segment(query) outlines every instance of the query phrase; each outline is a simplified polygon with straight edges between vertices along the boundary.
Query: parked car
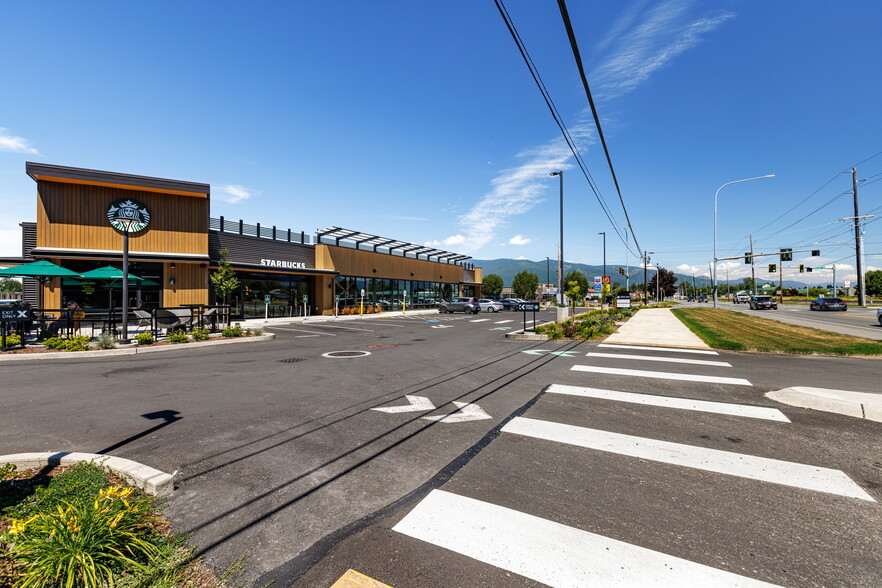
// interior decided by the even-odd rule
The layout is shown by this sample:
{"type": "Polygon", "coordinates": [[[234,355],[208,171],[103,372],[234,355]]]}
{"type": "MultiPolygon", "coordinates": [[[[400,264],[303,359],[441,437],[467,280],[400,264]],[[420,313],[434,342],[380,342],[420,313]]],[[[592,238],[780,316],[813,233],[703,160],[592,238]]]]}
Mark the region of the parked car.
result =
{"type": "Polygon", "coordinates": [[[481,311],[489,312],[493,313],[498,312],[505,307],[499,302],[491,299],[479,299],[479,304],[481,311]]]}
{"type": "Polygon", "coordinates": [[[881,327],[882,325],[882,308],[878,308],[880,309],[877,309],[877,319],[881,327]]]}
{"type": "Polygon", "coordinates": [[[758,295],[756,296],[751,296],[749,302],[750,309],[754,310],[767,309],[773,309],[777,310],[777,301],[772,296],[766,295],[758,295]]]}
{"type": "Polygon", "coordinates": [[[511,310],[516,310],[517,306],[522,300],[515,298],[506,298],[499,301],[503,306],[505,308],[511,310]]]}
{"type": "Polygon", "coordinates": [[[820,297],[810,303],[810,310],[814,311],[816,310],[847,311],[847,305],[841,298],[827,297],[820,297]]]}
{"type": "Polygon", "coordinates": [[[443,300],[439,307],[439,313],[463,312],[468,313],[477,314],[481,309],[477,298],[471,297],[457,297],[449,302],[443,300]]]}

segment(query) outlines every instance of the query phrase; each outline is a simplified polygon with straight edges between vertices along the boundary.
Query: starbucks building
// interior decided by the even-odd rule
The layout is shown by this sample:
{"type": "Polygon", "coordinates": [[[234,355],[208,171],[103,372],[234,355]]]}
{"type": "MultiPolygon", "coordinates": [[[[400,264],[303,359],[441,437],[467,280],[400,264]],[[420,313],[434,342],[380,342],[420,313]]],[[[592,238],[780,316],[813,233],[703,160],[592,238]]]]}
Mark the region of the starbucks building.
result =
{"type": "MultiPolygon", "coordinates": [[[[171,307],[222,303],[209,278],[223,257],[235,272],[239,285],[227,296],[235,317],[330,315],[362,303],[387,310],[434,307],[442,300],[459,295],[480,295],[482,271],[469,263],[469,256],[335,226],[312,232],[210,217],[210,184],[28,162],[25,171],[37,184],[36,222],[22,222],[22,257],[0,261],[23,263],[44,259],[80,273],[111,265],[122,268],[124,241],[128,241],[129,274],[135,277],[128,286],[129,307],[171,307]]],[[[123,288],[114,281],[56,278],[43,282],[25,278],[25,298],[36,305],[40,299],[44,308],[59,308],[69,300],[76,300],[84,309],[122,306],[123,288]]]]}

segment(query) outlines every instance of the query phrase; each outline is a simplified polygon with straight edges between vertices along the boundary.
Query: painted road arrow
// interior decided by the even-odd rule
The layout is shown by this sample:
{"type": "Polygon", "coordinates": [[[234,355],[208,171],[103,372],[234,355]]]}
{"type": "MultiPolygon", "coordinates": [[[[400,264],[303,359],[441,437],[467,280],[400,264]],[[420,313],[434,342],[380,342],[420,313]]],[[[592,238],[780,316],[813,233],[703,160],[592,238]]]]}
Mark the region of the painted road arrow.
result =
{"type": "Polygon", "coordinates": [[[436,329],[452,328],[454,326],[450,325],[432,325],[431,328],[436,329]]]}
{"type": "Polygon", "coordinates": [[[573,351],[555,351],[540,349],[534,349],[532,350],[525,350],[521,352],[524,353],[534,355],[546,355],[544,354],[552,355],[563,356],[567,357],[576,355],[579,352],[573,351]]]}
{"type": "Polygon", "coordinates": [[[455,423],[493,418],[477,405],[471,403],[452,401],[460,411],[446,415],[428,416],[421,419],[447,423],[455,423]]]}
{"type": "Polygon", "coordinates": [[[411,404],[406,405],[390,407],[372,408],[372,410],[389,413],[397,413],[423,411],[428,411],[436,409],[434,405],[428,398],[420,396],[405,395],[406,400],[411,404]]]}

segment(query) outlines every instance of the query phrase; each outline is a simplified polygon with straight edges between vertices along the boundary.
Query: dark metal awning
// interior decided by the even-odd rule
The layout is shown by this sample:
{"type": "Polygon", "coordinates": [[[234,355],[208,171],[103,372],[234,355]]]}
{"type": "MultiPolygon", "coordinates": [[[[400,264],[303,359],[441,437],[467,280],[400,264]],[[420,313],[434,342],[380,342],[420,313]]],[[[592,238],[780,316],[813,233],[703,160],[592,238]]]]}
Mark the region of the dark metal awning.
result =
{"type": "Polygon", "coordinates": [[[473,257],[434,248],[430,246],[406,242],[339,227],[329,227],[317,231],[317,243],[327,243],[322,239],[333,239],[336,246],[340,246],[340,241],[349,241],[355,244],[355,249],[361,249],[362,245],[370,246],[373,252],[377,252],[378,247],[385,248],[391,255],[395,251],[400,251],[402,255],[406,257],[408,253],[413,254],[416,259],[424,255],[427,261],[434,257],[437,262],[458,264],[473,257]]]}

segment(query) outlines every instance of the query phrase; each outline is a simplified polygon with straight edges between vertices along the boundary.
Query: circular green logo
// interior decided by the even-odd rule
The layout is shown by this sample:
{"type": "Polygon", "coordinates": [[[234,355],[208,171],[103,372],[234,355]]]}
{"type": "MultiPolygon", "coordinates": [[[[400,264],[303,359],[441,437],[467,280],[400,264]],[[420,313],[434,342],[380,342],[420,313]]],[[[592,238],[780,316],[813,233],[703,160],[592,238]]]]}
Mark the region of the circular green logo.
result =
{"type": "Polygon", "coordinates": [[[137,232],[143,230],[149,224],[150,216],[147,207],[143,204],[137,201],[129,199],[114,201],[107,211],[107,217],[110,224],[115,228],[124,232],[137,232]]]}

